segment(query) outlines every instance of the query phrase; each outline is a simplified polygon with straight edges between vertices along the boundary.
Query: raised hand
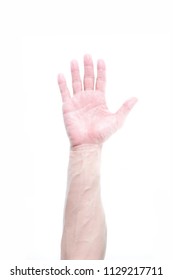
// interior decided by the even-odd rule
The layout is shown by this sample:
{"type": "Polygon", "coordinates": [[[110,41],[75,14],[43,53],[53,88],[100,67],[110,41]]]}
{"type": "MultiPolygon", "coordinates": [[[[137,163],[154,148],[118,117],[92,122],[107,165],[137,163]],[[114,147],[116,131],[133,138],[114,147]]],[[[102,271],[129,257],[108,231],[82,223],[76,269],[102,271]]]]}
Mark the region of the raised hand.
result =
{"type": "Polygon", "coordinates": [[[73,147],[85,144],[101,144],[121,127],[126,117],[137,101],[138,100],[134,97],[126,101],[116,113],[111,113],[107,107],[105,97],[106,73],[106,68],[104,60],[98,60],[97,65],[97,78],[95,84],[94,70],[92,58],[90,55],[84,55],[84,75],[83,88],[77,61],[73,60],[71,63],[72,85],[73,89],[73,96],[71,96],[66,83],[65,77],[61,74],[58,75],[58,81],[63,103],[63,115],[66,128],[70,141],[72,147],[73,147]]]}

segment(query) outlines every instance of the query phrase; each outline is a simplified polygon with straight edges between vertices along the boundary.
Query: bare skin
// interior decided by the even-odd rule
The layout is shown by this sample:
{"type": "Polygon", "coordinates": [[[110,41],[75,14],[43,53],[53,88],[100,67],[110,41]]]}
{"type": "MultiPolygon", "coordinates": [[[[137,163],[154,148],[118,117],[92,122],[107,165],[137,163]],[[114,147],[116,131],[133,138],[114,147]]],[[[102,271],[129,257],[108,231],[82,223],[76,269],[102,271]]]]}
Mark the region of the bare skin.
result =
{"type": "Polygon", "coordinates": [[[100,179],[100,166],[102,145],[107,139],[121,127],[124,122],[126,117],[137,101],[138,100],[134,97],[126,101],[116,113],[111,113],[107,107],[105,97],[106,75],[106,66],[104,60],[98,60],[97,65],[97,77],[95,82],[93,62],[91,55],[84,55],[84,73],[83,86],[80,76],[78,64],[76,60],[71,61],[71,69],[73,92],[73,96],[71,96],[66,83],[65,77],[61,74],[58,75],[58,81],[63,103],[63,116],[66,129],[70,142],[70,152],[67,185],[67,192],[65,206],[63,232],[61,246],[61,259],[76,259],[80,260],[89,259],[104,259],[106,248],[106,223],[101,200],[100,179]]]}

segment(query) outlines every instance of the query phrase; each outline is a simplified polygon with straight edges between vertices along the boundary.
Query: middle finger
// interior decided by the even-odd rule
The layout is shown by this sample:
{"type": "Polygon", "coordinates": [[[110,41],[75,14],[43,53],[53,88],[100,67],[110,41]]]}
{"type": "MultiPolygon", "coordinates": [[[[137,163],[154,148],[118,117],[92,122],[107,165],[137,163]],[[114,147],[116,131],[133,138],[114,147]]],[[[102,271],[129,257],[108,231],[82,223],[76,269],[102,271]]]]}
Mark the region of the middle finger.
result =
{"type": "Polygon", "coordinates": [[[84,90],[94,90],[94,68],[92,58],[90,55],[85,55],[84,58],[84,90]]]}

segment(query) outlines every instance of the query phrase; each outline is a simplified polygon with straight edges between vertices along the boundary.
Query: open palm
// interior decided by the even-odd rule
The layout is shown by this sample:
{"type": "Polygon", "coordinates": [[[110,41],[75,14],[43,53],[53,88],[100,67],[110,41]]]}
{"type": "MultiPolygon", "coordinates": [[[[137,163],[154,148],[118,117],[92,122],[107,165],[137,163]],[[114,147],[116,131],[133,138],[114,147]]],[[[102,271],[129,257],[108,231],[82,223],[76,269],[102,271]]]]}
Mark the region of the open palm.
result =
{"type": "Polygon", "coordinates": [[[101,60],[98,60],[97,67],[97,74],[96,85],[95,83],[94,70],[92,58],[90,55],[84,55],[84,88],[82,88],[82,82],[80,76],[78,64],[76,60],[71,61],[71,68],[73,92],[73,96],[71,98],[64,76],[61,74],[58,75],[58,82],[63,102],[63,115],[66,128],[70,141],[72,147],[84,144],[101,144],[108,138],[118,129],[121,127],[127,115],[137,101],[136,97],[126,101],[116,113],[112,113],[108,110],[105,99],[106,71],[105,61],[101,60]]]}

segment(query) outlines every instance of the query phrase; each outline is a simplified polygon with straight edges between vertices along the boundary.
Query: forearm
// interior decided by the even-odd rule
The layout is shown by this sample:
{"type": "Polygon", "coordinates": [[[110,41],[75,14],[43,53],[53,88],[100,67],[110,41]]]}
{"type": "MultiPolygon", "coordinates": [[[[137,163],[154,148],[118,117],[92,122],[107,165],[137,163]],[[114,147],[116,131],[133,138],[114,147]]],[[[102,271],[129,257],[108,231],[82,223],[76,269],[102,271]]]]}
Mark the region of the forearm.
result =
{"type": "Polygon", "coordinates": [[[68,171],[67,191],[66,198],[64,217],[63,233],[61,245],[61,259],[104,259],[106,244],[106,226],[104,213],[101,200],[100,179],[101,146],[97,145],[84,145],[77,148],[72,148],[70,151],[70,155],[68,171]]]}

